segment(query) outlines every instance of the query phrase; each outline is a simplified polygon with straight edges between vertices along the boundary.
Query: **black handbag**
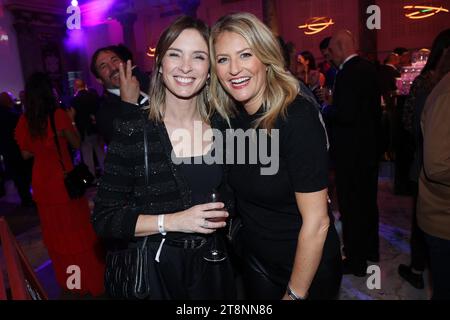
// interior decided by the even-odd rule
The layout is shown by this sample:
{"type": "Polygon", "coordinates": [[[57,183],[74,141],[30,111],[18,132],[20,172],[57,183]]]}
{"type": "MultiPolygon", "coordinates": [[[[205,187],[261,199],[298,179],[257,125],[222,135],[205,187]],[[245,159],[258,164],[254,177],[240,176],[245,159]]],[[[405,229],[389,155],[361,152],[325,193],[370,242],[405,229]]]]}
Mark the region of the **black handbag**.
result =
{"type": "Polygon", "coordinates": [[[111,298],[120,299],[144,299],[149,298],[150,294],[150,274],[149,276],[150,269],[153,265],[153,259],[148,253],[146,244],[148,237],[145,237],[141,244],[133,248],[117,251],[108,251],[106,258],[105,281],[105,290],[111,298]]]}
{"type": "MultiPolygon", "coordinates": [[[[147,247],[147,243],[148,237],[144,237],[136,246],[124,250],[114,251],[108,251],[106,258],[105,283],[105,289],[111,298],[122,299],[145,299],[150,297],[150,273],[154,272],[155,263],[147,247]]],[[[145,172],[145,180],[147,186],[149,179],[148,149],[147,142],[147,129],[144,121],[144,150],[145,172]]]]}
{"type": "Polygon", "coordinates": [[[89,170],[87,166],[83,163],[74,166],[74,167],[71,171],[67,172],[63,163],[62,158],[61,148],[57,137],[57,133],[54,116],[53,112],[50,117],[50,121],[52,129],[54,136],[54,141],[58,151],[59,159],[62,169],[64,173],[64,183],[68,194],[71,199],[77,199],[82,197],[85,193],[88,187],[91,185],[95,178],[94,177],[89,170]]]}

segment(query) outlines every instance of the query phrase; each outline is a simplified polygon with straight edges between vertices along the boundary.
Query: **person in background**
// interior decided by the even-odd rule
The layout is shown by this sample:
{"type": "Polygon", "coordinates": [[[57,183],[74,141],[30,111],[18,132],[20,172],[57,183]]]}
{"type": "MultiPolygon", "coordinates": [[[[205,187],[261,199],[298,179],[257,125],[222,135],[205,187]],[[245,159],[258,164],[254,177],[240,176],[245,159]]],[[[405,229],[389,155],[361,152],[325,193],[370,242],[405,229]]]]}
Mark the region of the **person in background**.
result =
{"type": "Polygon", "coordinates": [[[96,95],[87,90],[85,82],[79,78],[74,81],[74,87],[75,95],[72,100],[71,105],[74,109],[75,113],[74,120],[81,137],[81,147],[80,149],[83,161],[88,167],[93,176],[96,177],[96,171],[94,161],[94,152],[102,173],[105,155],[104,147],[104,143],[102,139],[98,134],[95,116],[99,107],[99,101],[96,95]]]}
{"type": "Polygon", "coordinates": [[[382,135],[381,139],[382,143],[382,150],[384,154],[384,159],[389,160],[394,159],[394,151],[393,146],[395,119],[394,119],[397,101],[397,79],[401,77],[401,75],[398,69],[400,58],[398,54],[391,52],[385,60],[385,63],[378,68],[379,86],[384,104],[382,104],[383,112],[382,125],[383,123],[382,135]]]}
{"type": "Polygon", "coordinates": [[[69,172],[73,167],[67,147],[68,143],[74,148],[80,148],[80,137],[68,113],[60,108],[54,95],[49,77],[43,73],[33,73],[26,83],[26,111],[21,117],[16,127],[15,136],[23,157],[27,159],[34,158],[32,181],[33,191],[33,197],[36,202],[41,225],[43,239],[53,266],[58,284],[64,291],[81,295],[90,294],[94,296],[100,296],[104,291],[103,283],[104,269],[104,252],[90,222],[90,211],[87,198],[71,199],[66,190],[64,183],[64,173],[60,160],[64,164],[64,168],[69,172]],[[68,286],[71,282],[69,277],[73,274],[67,271],[73,266],[78,266],[80,273],[80,286],[73,288],[68,286]],[[55,141],[55,135],[50,124],[53,117],[57,133],[57,138],[61,147],[61,158],[59,155],[55,141]]]}
{"type": "MultiPolygon", "coordinates": [[[[322,112],[326,126],[330,139],[334,138],[333,137],[332,130],[332,123],[331,118],[335,115],[335,110],[333,107],[333,103],[332,99],[337,71],[337,69],[332,60],[330,55],[329,44],[332,37],[328,37],[323,39],[320,43],[319,48],[322,54],[324,59],[324,63],[330,65],[326,72],[322,72],[325,76],[325,84],[320,89],[315,92],[317,99],[321,104],[322,108],[322,112]]],[[[330,156],[333,157],[333,143],[331,143],[330,150],[330,156]]]]}
{"type": "Polygon", "coordinates": [[[19,147],[14,138],[14,131],[20,116],[14,109],[14,102],[11,95],[7,92],[2,92],[0,95],[0,153],[3,157],[5,167],[5,171],[3,174],[3,179],[6,180],[7,175],[11,177],[16,187],[21,201],[21,205],[25,207],[30,207],[34,206],[32,195],[30,191],[32,160],[26,160],[22,158],[19,147]]]}
{"type": "Polygon", "coordinates": [[[384,64],[379,67],[380,88],[382,95],[385,95],[396,91],[397,89],[396,83],[396,79],[402,77],[398,69],[400,61],[399,55],[392,51],[387,57],[384,64]]]}
{"type": "Polygon", "coordinates": [[[127,61],[130,60],[132,64],[133,71],[132,74],[136,77],[140,84],[141,90],[146,93],[149,92],[150,88],[150,77],[145,73],[141,70],[139,66],[135,64],[135,61],[134,61],[132,52],[124,45],[122,44],[118,44],[120,45],[117,45],[118,52],[120,56],[123,61],[127,61]]]}
{"type": "Polygon", "coordinates": [[[236,13],[221,17],[212,28],[210,40],[212,68],[211,83],[211,95],[215,108],[224,107],[232,118],[233,128],[242,130],[265,129],[270,136],[253,135],[256,139],[250,139],[245,147],[245,153],[237,156],[247,159],[252,156],[251,151],[258,144],[258,140],[268,138],[271,144],[279,144],[280,153],[272,155],[279,160],[278,171],[271,175],[263,175],[260,170],[264,166],[259,158],[256,164],[234,164],[230,166],[229,182],[235,192],[237,212],[242,218],[243,226],[240,232],[238,249],[243,259],[243,279],[248,299],[281,299],[288,300],[319,299],[332,299],[337,297],[341,279],[341,258],[338,237],[327,208],[327,140],[319,110],[300,93],[298,80],[287,71],[278,41],[267,27],[253,15],[248,13],[236,13]]]}
{"type": "Polygon", "coordinates": [[[398,47],[393,50],[394,54],[395,53],[399,56],[400,60],[398,65],[399,69],[406,66],[411,66],[411,52],[406,48],[402,47],[398,47]]]}
{"type": "Polygon", "coordinates": [[[349,30],[340,30],[332,37],[329,47],[332,61],[340,68],[336,78],[333,102],[336,112],[333,119],[334,151],[338,203],[343,225],[344,258],[344,274],[351,274],[361,277],[366,276],[367,260],[375,262],[379,261],[378,209],[377,203],[379,146],[381,113],[380,102],[380,94],[376,69],[372,63],[358,56],[353,36],[349,30]]]}
{"type": "Polygon", "coordinates": [[[425,240],[423,232],[419,227],[417,223],[417,207],[418,185],[420,174],[423,164],[423,138],[420,126],[421,116],[426,100],[436,84],[436,72],[445,72],[444,65],[440,63],[444,57],[444,51],[450,47],[450,29],[446,29],[439,34],[433,42],[430,54],[426,64],[419,76],[416,77],[412,84],[408,98],[406,99],[402,121],[404,127],[414,138],[414,157],[409,173],[410,180],[413,182],[413,194],[414,204],[411,224],[410,251],[410,262],[408,265],[404,264],[400,264],[398,268],[399,275],[414,287],[418,289],[424,288],[424,282],[423,273],[428,264],[429,259],[425,240]],[[441,68],[437,68],[440,64],[441,68]]]}
{"type": "Polygon", "coordinates": [[[427,99],[421,117],[421,126],[423,137],[423,166],[420,173],[417,212],[418,225],[424,233],[430,258],[430,270],[432,282],[432,300],[450,300],[450,277],[448,273],[450,269],[450,124],[450,48],[446,47],[434,76],[434,82],[438,82],[427,99]]]}
{"type": "Polygon", "coordinates": [[[337,69],[332,60],[331,59],[330,53],[328,47],[329,49],[329,45],[331,38],[332,37],[326,37],[320,42],[319,47],[325,61],[329,63],[330,67],[326,73],[324,73],[325,77],[325,87],[331,89],[334,87],[335,78],[337,73],[337,69]]]}
{"type": "Polygon", "coordinates": [[[301,79],[313,92],[317,89],[324,86],[325,82],[325,76],[317,70],[315,59],[311,52],[307,51],[302,51],[298,56],[298,63],[299,61],[301,79]]]}
{"type": "MultiPolygon", "coordinates": [[[[106,144],[110,143],[113,137],[114,129],[114,122],[119,121],[122,113],[130,111],[124,108],[120,98],[120,88],[119,65],[125,61],[122,57],[122,51],[115,46],[109,46],[107,47],[99,48],[92,56],[90,69],[92,73],[96,78],[99,83],[103,85],[104,91],[101,104],[96,115],[96,119],[97,127],[106,144]]],[[[140,109],[148,105],[148,101],[147,88],[141,88],[140,98],[137,105],[132,107],[138,114],[140,109]]]]}

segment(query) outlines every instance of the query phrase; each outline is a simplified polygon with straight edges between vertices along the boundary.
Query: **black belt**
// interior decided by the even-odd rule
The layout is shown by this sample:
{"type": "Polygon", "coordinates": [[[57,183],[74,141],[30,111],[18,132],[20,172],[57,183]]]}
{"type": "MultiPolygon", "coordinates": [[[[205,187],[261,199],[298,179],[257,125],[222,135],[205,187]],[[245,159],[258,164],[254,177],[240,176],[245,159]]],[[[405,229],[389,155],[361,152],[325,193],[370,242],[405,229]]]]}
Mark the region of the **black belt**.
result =
{"type": "Polygon", "coordinates": [[[176,239],[170,239],[166,238],[165,243],[166,244],[170,246],[172,246],[187,249],[194,249],[202,247],[207,241],[207,239],[206,238],[196,239],[180,239],[174,240],[176,239]]]}
{"type": "MultiPolygon", "coordinates": [[[[183,239],[177,239],[165,238],[164,246],[165,245],[167,245],[180,248],[189,249],[194,249],[202,247],[208,240],[208,238],[204,237],[195,237],[197,238],[183,239]]],[[[152,242],[156,242],[160,243],[162,240],[162,238],[151,238],[151,236],[148,240],[152,242]]]]}
{"type": "MultiPolygon", "coordinates": [[[[202,237],[196,236],[198,237],[194,237],[185,239],[181,238],[178,239],[166,238],[164,244],[175,247],[187,249],[194,249],[202,247],[208,241],[209,237],[202,237]]],[[[142,238],[136,241],[132,241],[128,244],[128,248],[133,247],[142,246],[142,238]]],[[[161,242],[163,238],[159,235],[156,237],[149,236],[148,241],[157,243],[161,242]]]]}

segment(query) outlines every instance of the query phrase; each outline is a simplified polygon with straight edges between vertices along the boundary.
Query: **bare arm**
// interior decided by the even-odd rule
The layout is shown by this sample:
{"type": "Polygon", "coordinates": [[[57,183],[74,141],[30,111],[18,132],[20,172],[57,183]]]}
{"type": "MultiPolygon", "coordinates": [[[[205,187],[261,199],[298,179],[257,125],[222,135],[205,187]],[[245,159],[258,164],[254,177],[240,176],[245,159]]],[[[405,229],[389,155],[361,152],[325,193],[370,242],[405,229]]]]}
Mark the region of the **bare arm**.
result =
{"type": "Polygon", "coordinates": [[[21,154],[24,160],[27,160],[32,158],[33,157],[35,156],[30,152],[25,150],[23,150],[22,149],[21,154]]]}
{"type": "MultiPolygon", "coordinates": [[[[297,247],[294,264],[290,280],[290,287],[296,294],[303,297],[307,295],[309,288],[318,268],[322,255],[324,245],[330,223],[327,211],[327,188],[320,191],[309,193],[296,193],[296,201],[302,217],[303,223],[299,234],[297,247]]],[[[286,293],[283,298],[285,300],[290,300],[290,297],[286,293]]]]}
{"type": "Polygon", "coordinates": [[[61,130],[61,135],[65,137],[71,146],[72,147],[76,149],[79,149],[81,144],[81,140],[78,131],[61,130]]]}
{"type": "MultiPolygon", "coordinates": [[[[209,220],[205,226],[205,219],[223,217],[228,217],[228,212],[221,210],[224,206],[224,204],[220,202],[216,203],[210,203],[194,206],[186,210],[170,214],[165,214],[164,223],[164,228],[166,232],[177,232],[194,233],[192,232],[207,234],[213,233],[217,229],[227,226],[225,222],[210,222],[209,220]]],[[[135,232],[135,237],[140,237],[159,233],[158,224],[158,215],[139,215],[136,225],[135,232]]]]}

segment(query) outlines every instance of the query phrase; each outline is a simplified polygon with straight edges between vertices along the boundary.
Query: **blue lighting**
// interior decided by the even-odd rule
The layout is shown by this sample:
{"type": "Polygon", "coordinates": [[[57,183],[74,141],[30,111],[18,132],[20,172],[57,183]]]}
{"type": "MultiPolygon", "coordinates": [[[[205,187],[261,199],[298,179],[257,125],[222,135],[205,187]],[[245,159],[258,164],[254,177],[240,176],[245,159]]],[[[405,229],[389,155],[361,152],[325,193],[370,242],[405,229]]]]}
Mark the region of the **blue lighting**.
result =
{"type": "Polygon", "coordinates": [[[77,7],[78,5],[78,1],[76,0],[72,0],[71,3],[72,6],[77,7]]]}

